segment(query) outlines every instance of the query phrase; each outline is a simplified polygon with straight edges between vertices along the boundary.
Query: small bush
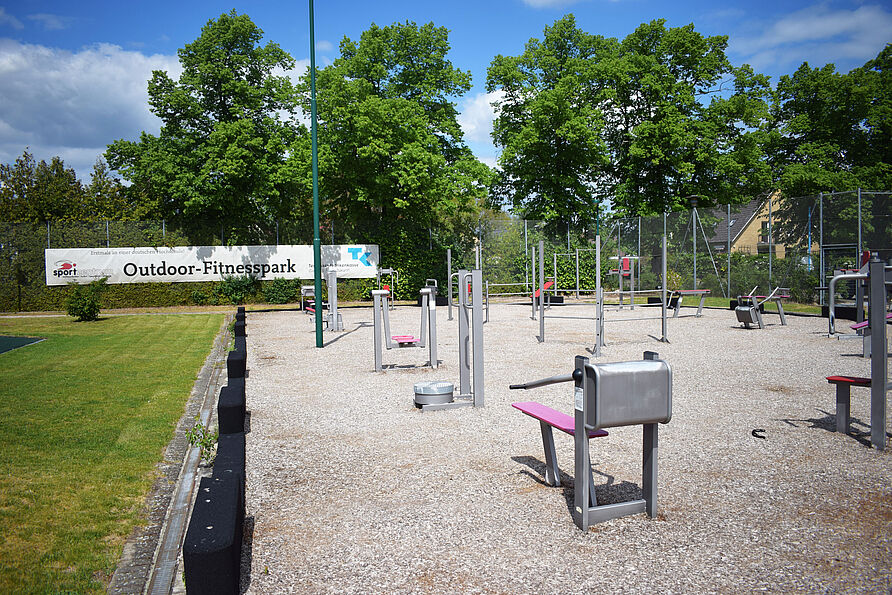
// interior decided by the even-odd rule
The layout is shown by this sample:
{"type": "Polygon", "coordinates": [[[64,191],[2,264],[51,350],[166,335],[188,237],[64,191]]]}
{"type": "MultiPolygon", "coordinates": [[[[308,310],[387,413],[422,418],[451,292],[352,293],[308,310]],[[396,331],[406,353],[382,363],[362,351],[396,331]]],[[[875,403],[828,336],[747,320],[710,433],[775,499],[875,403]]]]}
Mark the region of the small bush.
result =
{"type": "Polygon", "coordinates": [[[263,290],[264,299],[267,303],[274,304],[286,304],[294,301],[297,295],[299,281],[290,279],[276,278],[266,284],[263,290]]]}
{"type": "Polygon", "coordinates": [[[245,303],[256,291],[258,281],[253,277],[249,275],[243,275],[239,276],[225,276],[222,281],[216,288],[219,293],[230,303],[236,305],[245,303]]]}
{"type": "Polygon", "coordinates": [[[93,281],[86,285],[75,284],[71,284],[71,292],[67,301],[66,310],[68,315],[74,317],[78,322],[87,321],[94,321],[98,319],[101,306],[100,297],[106,286],[106,277],[93,281]]]}

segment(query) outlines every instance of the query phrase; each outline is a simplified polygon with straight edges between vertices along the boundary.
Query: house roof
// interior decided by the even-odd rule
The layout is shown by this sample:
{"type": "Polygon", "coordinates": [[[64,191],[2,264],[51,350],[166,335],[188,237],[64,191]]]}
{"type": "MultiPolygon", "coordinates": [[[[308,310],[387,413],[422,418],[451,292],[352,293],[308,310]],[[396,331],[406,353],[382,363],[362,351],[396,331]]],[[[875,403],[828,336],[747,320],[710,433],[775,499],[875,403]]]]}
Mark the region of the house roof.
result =
{"type": "MultiPolygon", "coordinates": [[[[766,192],[743,205],[731,205],[731,219],[730,234],[732,246],[738,240],[741,234],[762,208],[770,193],[766,192]]],[[[728,244],[729,228],[727,224],[728,216],[728,209],[726,205],[709,211],[718,221],[715,226],[715,232],[708,242],[712,245],[720,244],[724,246],[728,244]]]]}

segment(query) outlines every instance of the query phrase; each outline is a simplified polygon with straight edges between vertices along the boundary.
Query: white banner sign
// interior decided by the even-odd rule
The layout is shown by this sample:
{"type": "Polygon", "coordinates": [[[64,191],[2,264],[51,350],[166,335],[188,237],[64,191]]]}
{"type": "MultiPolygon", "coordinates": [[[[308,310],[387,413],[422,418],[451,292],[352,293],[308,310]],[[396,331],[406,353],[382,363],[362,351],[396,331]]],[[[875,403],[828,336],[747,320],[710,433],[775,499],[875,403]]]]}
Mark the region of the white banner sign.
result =
{"type": "MultiPolygon", "coordinates": [[[[285,278],[290,279],[310,279],[315,278],[313,248],[307,245],[278,245],[274,246],[210,246],[67,249],[45,249],[46,282],[48,286],[75,283],[84,284],[103,277],[111,284],[157,282],[193,282],[222,280],[224,276],[248,275],[261,279],[285,278]]],[[[378,245],[326,245],[321,247],[322,272],[334,268],[340,278],[375,278],[379,260],[378,245]]]]}

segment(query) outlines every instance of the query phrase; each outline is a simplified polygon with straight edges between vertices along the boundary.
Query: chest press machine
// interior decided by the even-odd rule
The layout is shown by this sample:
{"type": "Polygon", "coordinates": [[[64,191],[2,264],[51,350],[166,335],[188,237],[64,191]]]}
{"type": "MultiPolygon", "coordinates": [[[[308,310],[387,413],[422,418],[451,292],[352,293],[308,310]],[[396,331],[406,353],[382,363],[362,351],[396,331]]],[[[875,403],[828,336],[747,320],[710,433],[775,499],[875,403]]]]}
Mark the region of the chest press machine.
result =
{"type": "Polygon", "coordinates": [[[668,363],[658,359],[655,352],[645,352],[644,360],[591,365],[588,358],[576,355],[573,373],[510,386],[511,389],[530,389],[562,382],[574,381],[574,413],[572,431],[569,426],[569,416],[537,403],[513,403],[514,407],[540,421],[547,466],[546,478],[553,477],[556,484],[560,486],[551,427],[555,427],[574,436],[575,454],[574,523],[584,531],[592,524],[643,512],[654,518],[657,512],[657,475],[658,423],[669,423],[671,416],[672,373],[668,363]],[[605,435],[604,428],[643,425],[642,498],[625,502],[598,505],[594,490],[588,439],[605,435]]]}

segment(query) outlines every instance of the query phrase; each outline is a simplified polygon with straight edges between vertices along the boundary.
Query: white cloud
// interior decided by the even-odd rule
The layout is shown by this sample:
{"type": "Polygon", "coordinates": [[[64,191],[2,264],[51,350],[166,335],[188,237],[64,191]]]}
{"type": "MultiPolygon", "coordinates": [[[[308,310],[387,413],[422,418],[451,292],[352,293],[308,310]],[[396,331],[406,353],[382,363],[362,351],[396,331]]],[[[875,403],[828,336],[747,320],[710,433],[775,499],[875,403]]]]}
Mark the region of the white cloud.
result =
{"type": "Polygon", "coordinates": [[[29,14],[26,18],[42,25],[45,30],[50,31],[62,30],[68,28],[69,23],[73,20],[69,17],[65,17],[57,15],[44,13],[40,13],[36,14],[29,14]]]}
{"type": "Polygon", "coordinates": [[[23,29],[24,25],[15,17],[6,13],[5,7],[0,7],[0,26],[8,25],[14,29],[19,30],[23,29]]]}
{"type": "Polygon", "coordinates": [[[491,142],[492,123],[495,116],[495,110],[491,104],[500,101],[505,95],[501,89],[490,93],[480,93],[464,100],[458,120],[466,138],[470,141],[479,142],[491,142]]]}
{"type": "MultiPolygon", "coordinates": [[[[862,5],[852,10],[842,9],[832,9],[825,3],[820,3],[789,14],[763,29],[763,33],[749,37],[744,36],[732,38],[729,45],[729,52],[742,56],[744,61],[751,64],[757,69],[771,67],[783,69],[807,61],[813,66],[843,61],[849,65],[859,65],[876,56],[889,41],[892,28],[892,12],[880,5],[862,5]]],[[[843,71],[848,70],[846,66],[838,64],[843,71]]]]}
{"type": "Polygon", "coordinates": [[[334,50],[334,45],[329,41],[324,40],[316,41],[316,50],[322,52],[329,52],[334,50]]]}
{"type": "Polygon", "coordinates": [[[88,176],[96,159],[105,149],[105,145],[119,138],[136,139],[142,130],[157,134],[161,122],[149,111],[147,85],[154,69],[167,70],[175,80],[182,71],[176,56],[156,55],[148,56],[112,45],[101,44],[84,48],[76,52],[0,39],[0,140],[0,163],[11,163],[28,146],[37,159],[49,159],[57,154],[84,179],[88,176]]]}

